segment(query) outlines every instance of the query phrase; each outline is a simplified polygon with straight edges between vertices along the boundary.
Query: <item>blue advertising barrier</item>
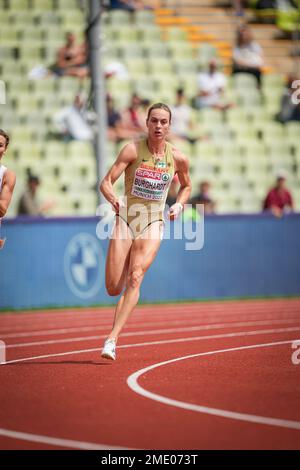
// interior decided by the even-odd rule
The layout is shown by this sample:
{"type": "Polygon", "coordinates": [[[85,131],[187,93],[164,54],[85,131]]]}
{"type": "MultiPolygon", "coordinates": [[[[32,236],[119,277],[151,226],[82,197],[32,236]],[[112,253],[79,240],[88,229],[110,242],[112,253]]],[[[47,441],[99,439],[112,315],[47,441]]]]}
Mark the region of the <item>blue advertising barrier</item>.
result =
{"type": "MultiPolygon", "coordinates": [[[[203,248],[199,251],[185,251],[186,240],[164,240],[156,259],[146,275],[142,287],[140,300],[149,302],[194,299],[209,299],[235,297],[280,296],[300,296],[300,215],[295,214],[277,219],[269,215],[237,216],[213,216],[205,218],[205,240],[203,248]]],[[[84,306],[115,303],[116,299],[108,296],[105,289],[105,258],[109,240],[99,240],[96,235],[97,218],[43,219],[18,219],[6,220],[3,225],[4,235],[8,238],[5,247],[0,253],[0,309],[25,309],[58,306],[84,306]]]]}

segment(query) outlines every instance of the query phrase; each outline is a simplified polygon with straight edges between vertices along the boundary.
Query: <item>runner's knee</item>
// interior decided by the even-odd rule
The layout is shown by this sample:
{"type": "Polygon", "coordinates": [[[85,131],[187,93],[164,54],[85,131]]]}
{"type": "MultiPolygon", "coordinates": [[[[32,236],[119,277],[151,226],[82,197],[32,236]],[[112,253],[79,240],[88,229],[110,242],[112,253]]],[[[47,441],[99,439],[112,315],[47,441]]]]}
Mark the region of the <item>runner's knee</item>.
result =
{"type": "Polygon", "coordinates": [[[132,287],[137,287],[140,285],[143,278],[144,273],[142,268],[140,264],[137,264],[133,265],[131,272],[129,276],[129,285],[132,287]]]}
{"type": "Polygon", "coordinates": [[[119,296],[122,291],[122,286],[121,286],[118,284],[111,282],[107,283],[106,284],[106,288],[108,295],[113,296],[119,296]]]}

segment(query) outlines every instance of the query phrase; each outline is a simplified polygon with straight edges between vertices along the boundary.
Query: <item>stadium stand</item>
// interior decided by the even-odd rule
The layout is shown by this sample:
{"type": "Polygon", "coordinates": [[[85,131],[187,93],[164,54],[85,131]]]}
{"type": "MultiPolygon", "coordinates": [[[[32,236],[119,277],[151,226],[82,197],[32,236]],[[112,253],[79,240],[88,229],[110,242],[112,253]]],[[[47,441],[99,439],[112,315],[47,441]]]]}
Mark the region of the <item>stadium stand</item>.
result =
{"type": "MultiPolygon", "coordinates": [[[[190,0],[184,10],[175,7],[176,2],[164,2],[166,7],[130,13],[118,10],[104,12],[102,16],[104,68],[114,61],[122,64],[128,73],[128,78],[107,78],[107,91],[111,93],[119,110],[127,106],[133,92],[150,101],[165,101],[172,106],[178,86],[183,86],[190,101],[197,93],[197,74],[206,67],[210,58],[216,55],[223,65],[223,70],[227,75],[227,95],[236,105],[224,115],[212,108],[193,112],[194,129],[208,136],[207,140],[192,144],[185,142],[182,149],[189,156],[193,183],[196,189],[200,180],[207,179],[212,183],[212,191],[217,204],[217,213],[239,212],[248,213],[261,211],[263,197],[273,182],[277,171],[285,169],[289,176],[289,186],[295,198],[296,208],[300,207],[300,150],[299,137],[300,123],[289,123],[285,125],[275,122],[274,117],[279,110],[286,69],[281,69],[281,64],[291,63],[277,59],[281,54],[286,57],[286,46],[273,55],[276,46],[268,34],[278,28],[274,25],[257,25],[254,31],[255,36],[262,44],[267,60],[266,72],[264,76],[262,97],[256,88],[255,81],[248,75],[229,76],[235,24],[229,14],[209,0],[206,7],[190,0]]],[[[80,9],[77,0],[0,0],[1,15],[0,40],[0,77],[7,85],[7,104],[1,106],[0,126],[11,133],[11,146],[6,159],[7,166],[16,171],[18,178],[16,194],[8,215],[16,216],[16,204],[26,178],[26,171],[29,167],[42,178],[41,197],[55,200],[56,204],[49,215],[95,215],[97,201],[96,186],[96,165],[91,144],[87,142],[64,142],[53,139],[51,124],[54,113],[62,107],[71,103],[80,86],[78,80],[72,77],[55,78],[51,76],[38,80],[30,80],[27,75],[36,65],[49,66],[54,62],[57,49],[63,44],[65,33],[72,30],[80,41],[84,41],[85,13],[80,9]]],[[[121,144],[107,143],[107,167],[111,164],[121,144]]],[[[88,93],[90,84],[87,78],[82,88],[88,93]]],[[[120,182],[118,190],[123,190],[120,182]]],[[[153,5],[159,7],[159,1],[153,5]]]]}

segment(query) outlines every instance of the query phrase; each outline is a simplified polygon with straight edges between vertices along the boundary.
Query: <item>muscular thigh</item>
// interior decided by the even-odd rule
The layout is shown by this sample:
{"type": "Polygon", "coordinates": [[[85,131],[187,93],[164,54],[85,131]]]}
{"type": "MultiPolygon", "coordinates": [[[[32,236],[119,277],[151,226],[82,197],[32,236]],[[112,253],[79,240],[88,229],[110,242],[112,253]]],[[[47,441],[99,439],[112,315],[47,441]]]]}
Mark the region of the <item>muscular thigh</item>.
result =
{"type": "Polygon", "coordinates": [[[150,227],[145,231],[141,237],[134,240],[132,246],[130,254],[129,273],[137,266],[141,267],[144,274],[151,265],[155,258],[159,250],[161,242],[161,236],[163,224],[161,222],[157,222],[151,225],[156,225],[155,230],[152,226],[152,236],[149,236],[150,227]]]}
{"type": "Polygon", "coordinates": [[[129,230],[126,224],[123,220],[116,216],[116,220],[111,239],[109,245],[106,263],[106,280],[107,284],[113,283],[115,285],[119,284],[124,282],[128,267],[129,261],[129,255],[132,244],[132,238],[129,230]]]}

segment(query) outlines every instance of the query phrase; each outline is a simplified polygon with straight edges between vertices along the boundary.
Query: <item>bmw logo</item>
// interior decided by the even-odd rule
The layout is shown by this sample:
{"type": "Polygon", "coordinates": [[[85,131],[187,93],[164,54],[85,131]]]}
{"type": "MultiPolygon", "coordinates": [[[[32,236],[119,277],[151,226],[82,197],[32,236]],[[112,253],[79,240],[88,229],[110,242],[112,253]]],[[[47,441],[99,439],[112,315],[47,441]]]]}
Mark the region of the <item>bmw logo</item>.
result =
{"type": "Polygon", "coordinates": [[[79,233],[70,240],[66,248],[64,258],[64,266],[65,278],[69,288],[78,298],[87,299],[94,297],[100,289],[103,281],[102,271],[103,262],[104,258],[102,250],[97,239],[93,236],[87,233],[79,233]]]}

